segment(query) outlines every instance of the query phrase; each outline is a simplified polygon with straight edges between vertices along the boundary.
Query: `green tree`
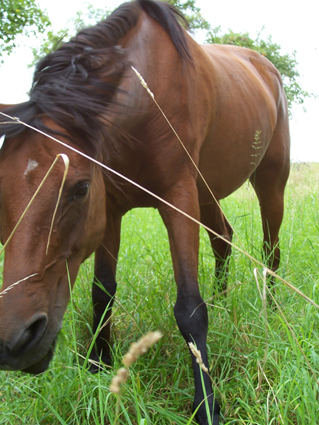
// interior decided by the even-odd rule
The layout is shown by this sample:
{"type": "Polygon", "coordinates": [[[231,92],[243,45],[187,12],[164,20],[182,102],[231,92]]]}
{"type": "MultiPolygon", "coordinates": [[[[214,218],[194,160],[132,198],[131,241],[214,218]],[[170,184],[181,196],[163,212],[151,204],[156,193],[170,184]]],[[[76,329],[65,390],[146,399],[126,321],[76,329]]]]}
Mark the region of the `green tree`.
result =
{"type": "Polygon", "coordinates": [[[301,104],[309,94],[302,89],[298,81],[300,75],[297,68],[298,64],[296,59],[296,55],[295,51],[289,55],[281,52],[281,47],[273,41],[271,35],[266,38],[262,38],[260,33],[256,39],[251,38],[248,33],[236,33],[230,30],[228,33],[222,34],[219,26],[208,32],[207,43],[227,44],[245,47],[255,50],[270,60],[280,72],[287,97],[289,109],[290,109],[293,103],[301,104]]]}
{"type": "MultiPolygon", "coordinates": [[[[298,66],[294,52],[290,55],[282,53],[281,48],[278,44],[273,41],[271,37],[265,38],[261,38],[261,33],[255,40],[250,37],[248,33],[235,33],[231,31],[225,34],[221,34],[220,27],[211,28],[209,23],[203,17],[200,10],[196,5],[196,0],[166,0],[171,4],[178,8],[186,17],[190,24],[190,28],[195,31],[199,29],[207,32],[207,43],[230,44],[251,48],[259,52],[270,60],[277,68],[281,72],[290,110],[293,103],[297,103],[301,104],[309,94],[302,89],[298,81],[299,75],[297,67],[298,66]]],[[[90,5],[84,13],[79,12],[73,22],[70,23],[69,27],[56,33],[48,31],[46,38],[40,48],[33,50],[34,58],[33,65],[42,57],[59,47],[63,41],[67,40],[80,29],[88,25],[92,25],[98,21],[107,17],[111,13],[103,9],[97,9],[90,5]]],[[[15,1],[13,0],[3,0],[6,1],[15,1]]]]}
{"type": "Polygon", "coordinates": [[[76,16],[69,24],[68,28],[62,29],[56,32],[50,30],[46,33],[46,37],[40,47],[32,49],[33,53],[33,62],[29,65],[31,66],[35,65],[39,60],[51,52],[54,51],[62,45],[65,41],[69,39],[75,34],[82,29],[89,26],[89,25],[93,25],[105,18],[111,13],[105,9],[97,9],[92,5],[88,5],[85,14],[82,12],[77,12],[76,16]]]}
{"type": "Polygon", "coordinates": [[[0,58],[5,53],[10,54],[16,46],[16,36],[23,33],[27,35],[38,32],[43,32],[50,22],[46,14],[40,10],[35,0],[1,0],[0,17],[0,58]]]}
{"type": "MultiPolygon", "coordinates": [[[[81,12],[78,12],[76,18],[70,23],[69,28],[62,29],[56,33],[50,30],[46,33],[46,38],[41,46],[37,49],[33,49],[33,53],[34,59],[31,65],[35,64],[43,57],[52,51],[56,50],[64,41],[69,39],[70,37],[81,29],[87,26],[92,25],[101,20],[106,18],[111,12],[104,9],[96,9],[93,5],[89,5],[85,13],[81,12]]],[[[195,4],[195,0],[168,0],[169,3],[181,10],[187,19],[191,30],[201,29],[208,30],[210,27],[209,23],[202,17],[200,10],[195,4]]]]}
{"type": "Polygon", "coordinates": [[[174,6],[183,13],[189,23],[190,29],[195,30],[201,29],[202,30],[210,30],[210,25],[201,14],[200,8],[195,5],[196,0],[167,0],[170,4],[174,6]]]}

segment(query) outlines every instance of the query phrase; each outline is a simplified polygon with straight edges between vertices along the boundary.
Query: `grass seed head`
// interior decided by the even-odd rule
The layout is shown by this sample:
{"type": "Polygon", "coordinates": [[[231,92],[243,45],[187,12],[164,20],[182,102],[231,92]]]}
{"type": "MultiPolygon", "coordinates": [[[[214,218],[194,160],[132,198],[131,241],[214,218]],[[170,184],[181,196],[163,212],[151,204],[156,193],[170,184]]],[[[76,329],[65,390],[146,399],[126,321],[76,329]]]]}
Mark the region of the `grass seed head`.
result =
{"type": "Polygon", "coordinates": [[[154,344],[163,336],[158,330],[154,332],[150,332],[142,337],[136,342],[132,343],[129,350],[127,354],[125,354],[122,361],[125,367],[129,368],[132,364],[154,344]]]}
{"type": "Polygon", "coordinates": [[[129,374],[129,370],[125,368],[120,368],[117,372],[117,373],[113,378],[109,389],[110,389],[111,392],[115,394],[119,394],[121,389],[121,385],[125,383],[127,380],[129,374]]]}
{"type": "Polygon", "coordinates": [[[195,357],[196,358],[196,362],[198,363],[200,368],[206,373],[208,374],[209,372],[202,359],[201,353],[191,341],[190,343],[188,343],[190,349],[192,353],[195,357]]]}
{"type": "Polygon", "coordinates": [[[142,337],[136,342],[132,343],[129,350],[127,354],[124,355],[122,361],[125,367],[118,370],[116,375],[113,378],[111,384],[109,388],[111,392],[115,394],[119,394],[121,390],[121,385],[125,383],[129,375],[129,367],[143,354],[154,344],[159,340],[162,336],[161,332],[155,331],[147,334],[142,337]]]}

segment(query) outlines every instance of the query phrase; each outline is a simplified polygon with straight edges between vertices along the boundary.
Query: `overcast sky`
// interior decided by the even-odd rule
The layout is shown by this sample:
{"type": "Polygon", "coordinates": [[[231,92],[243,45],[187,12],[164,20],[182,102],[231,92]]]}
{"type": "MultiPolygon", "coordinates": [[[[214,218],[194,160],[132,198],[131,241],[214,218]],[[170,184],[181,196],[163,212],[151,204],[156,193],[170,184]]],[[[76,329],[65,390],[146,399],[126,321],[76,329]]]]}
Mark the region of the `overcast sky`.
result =
{"type": "MultiPolygon", "coordinates": [[[[319,96],[319,48],[318,25],[318,0],[306,0],[295,2],[288,0],[229,0],[225,1],[203,0],[197,0],[196,4],[200,7],[203,15],[213,27],[221,26],[221,31],[225,32],[230,29],[237,32],[247,32],[254,37],[262,30],[262,37],[267,38],[270,34],[274,42],[282,46],[282,52],[290,54],[295,50],[300,74],[300,83],[303,89],[319,96]]],[[[14,103],[26,100],[32,77],[32,69],[28,68],[28,64],[32,61],[31,47],[40,43],[40,37],[30,40],[20,40],[24,47],[17,48],[15,52],[0,65],[0,103],[14,103]]],[[[292,144],[292,159],[296,161],[319,161],[319,133],[317,129],[317,123],[319,119],[319,97],[306,100],[303,106],[294,106],[290,124],[292,144]]],[[[89,2],[96,7],[112,10],[123,2],[117,0],[38,0],[41,9],[46,9],[51,20],[56,30],[66,27],[78,10],[85,11],[89,2]]]]}

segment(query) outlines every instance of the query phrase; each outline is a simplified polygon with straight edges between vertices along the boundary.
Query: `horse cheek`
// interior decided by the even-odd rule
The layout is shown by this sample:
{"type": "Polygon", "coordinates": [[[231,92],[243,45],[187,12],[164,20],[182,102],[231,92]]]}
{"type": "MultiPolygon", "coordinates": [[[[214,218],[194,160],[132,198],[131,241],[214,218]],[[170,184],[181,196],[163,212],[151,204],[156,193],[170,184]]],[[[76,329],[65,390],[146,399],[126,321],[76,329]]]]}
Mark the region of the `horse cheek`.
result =
{"type": "Polygon", "coordinates": [[[86,258],[96,250],[101,243],[103,239],[105,233],[106,223],[106,195],[105,195],[103,179],[101,178],[97,178],[92,185],[91,190],[90,197],[90,201],[88,211],[87,219],[85,225],[85,231],[84,252],[85,250],[84,257],[86,258]]]}

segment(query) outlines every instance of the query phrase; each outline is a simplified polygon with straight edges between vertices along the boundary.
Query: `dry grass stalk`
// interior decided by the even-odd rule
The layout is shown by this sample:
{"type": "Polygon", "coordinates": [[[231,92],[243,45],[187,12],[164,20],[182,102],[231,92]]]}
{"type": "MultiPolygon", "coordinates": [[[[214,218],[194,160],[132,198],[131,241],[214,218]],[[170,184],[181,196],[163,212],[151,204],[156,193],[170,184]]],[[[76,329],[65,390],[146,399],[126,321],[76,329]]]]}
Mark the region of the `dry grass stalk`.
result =
{"type": "Polygon", "coordinates": [[[46,133],[22,121],[18,118],[10,116],[0,111],[0,115],[12,120],[18,124],[22,125],[42,135],[75,153],[76,153],[92,162],[136,187],[173,209],[200,226],[212,234],[225,242],[244,255],[255,264],[266,268],[268,274],[285,284],[285,285],[319,310],[319,305],[296,287],[270,269],[269,269],[260,261],[255,258],[239,246],[229,241],[229,240],[202,223],[198,220],[188,214],[146,188],[110,167],[93,158],[77,149],[46,133]]]}
{"type": "Polygon", "coordinates": [[[31,206],[39,192],[48,178],[57,162],[60,157],[62,157],[66,168],[68,167],[69,160],[66,154],[58,154],[40,183],[30,200],[13,229],[0,251],[0,255],[1,255],[13,237],[18,228],[31,206]]]}
{"type": "Polygon", "coordinates": [[[58,196],[51,222],[49,234],[46,249],[46,254],[48,254],[49,244],[50,246],[50,241],[53,229],[54,222],[59,204],[61,199],[62,193],[67,175],[68,173],[70,161],[68,156],[65,154],[58,154],[55,160],[50,169],[51,171],[55,165],[55,164],[58,160],[60,158],[63,160],[64,164],[64,171],[63,176],[59,190],[58,196]]]}
{"type": "Polygon", "coordinates": [[[299,350],[305,360],[306,363],[313,376],[314,380],[319,387],[319,381],[317,375],[315,371],[312,367],[295,333],[286,316],[284,313],[282,308],[279,303],[274,297],[272,293],[267,286],[268,295],[269,294],[276,306],[280,314],[287,326],[296,344],[296,346],[299,350]]]}
{"type": "MultiPolygon", "coordinates": [[[[233,227],[229,221],[229,223],[232,229],[234,235],[236,235],[241,246],[236,245],[223,236],[219,234],[199,221],[190,216],[173,205],[168,203],[154,194],[150,194],[154,197],[172,208],[199,225],[206,230],[231,246],[243,254],[254,263],[264,267],[266,273],[279,280],[292,290],[294,291],[300,296],[313,305],[319,310],[319,304],[316,303],[293,285],[278,275],[272,270],[267,268],[264,264],[252,256],[243,248],[240,247],[243,245],[236,231],[233,227]]],[[[142,75],[133,66],[131,67],[142,85],[148,93],[164,118],[186,153],[204,184],[223,215],[225,215],[221,207],[212,190],[204,177],[173,126],[158,103],[153,93],[148,86],[142,75]]],[[[256,138],[255,143],[259,143],[257,138],[260,137],[260,130],[257,130],[255,137],[256,138]]],[[[141,188],[146,192],[145,188],[141,188]]],[[[133,184],[137,186],[135,182],[133,184]]]]}
{"type": "Polygon", "coordinates": [[[260,314],[260,317],[263,312],[264,316],[265,322],[267,322],[267,275],[268,273],[267,268],[263,268],[262,277],[262,288],[260,288],[258,276],[258,270],[256,267],[253,271],[257,287],[262,303],[262,310],[260,314]]]}
{"type": "MultiPolygon", "coordinates": [[[[40,183],[20,217],[11,233],[1,249],[0,250],[0,255],[1,255],[13,237],[15,233],[20,225],[23,219],[31,207],[36,197],[46,181],[50,175],[57,162],[60,157],[63,159],[65,167],[63,178],[59,192],[58,199],[54,212],[51,223],[49,235],[47,244],[46,253],[47,253],[53,226],[56,213],[57,209],[61,196],[65,180],[68,172],[69,164],[69,157],[65,154],[58,154],[40,183]]],[[[0,292],[0,299],[7,293],[15,287],[20,284],[24,282],[30,278],[35,276],[39,273],[35,273],[30,275],[15,282],[5,289],[0,292]]]]}
{"type": "MultiPolygon", "coordinates": [[[[275,393],[273,388],[270,383],[266,374],[259,361],[257,361],[257,365],[265,379],[271,392],[273,396],[273,398],[277,407],[279,416],[278,419],[280,419],[281,423],[284,424],[284,422],[282,416],[280,412],[279,403],[278,399],[275,393]]],[[[268,404],[268,399],[269,393],[267,396],[267,412],[269,411],[268,404]]]]}
{"type": "Polygon", "coordinates": [[[146,82],[142,76],[137,70],[134,66],[131,66],[131,68],[137,76],[141,84],[145,89],[153,100],[155,99],[154,93],[151,91],[146,82]]]}
{"type": "Polygon", "coordinates": [[[201,353],[191,341],[190,343],[188,343],[190,349],[192,353],[196,359],[196,361],[199,365],[199,366],[205,373],[209,374],[208,368],[205,365],[202,359],[201,353]]]}
{"type": "Polygon", "coordinates": [[[129,375],[129,367],[143,354],[147,352],[149,348],[153,345],[162,337],[162,333],[158,331],[148,333],[142,337],[136,342],[132,343],[130,347],[128,352],[123,356],[122,362],[125,367],[118,370],[116,375],[113,378],[111,384],[109,388],[111,392],[115,394],[119,394],[121,389],[121,385],[125,383],[129,375]]]}
{"type": "MultiPolygon", "coordinates": [[[[207,189],[212,198],[224,216],[224,213],[217,199],[214,194],[212,189],[209,185],[202,173],[199,169],[193,158],[183,142],[175,129],[159,104],[156,99],[154,93],[150,89],[147,83],[139,71],[135,67],[131,66],[131,68],[136,75],[144,89],[145,89],[152,99],[158,109],[171,129],[173,133],[186,153],[197,172],[207,189]]],[[[239,241],[241,241],[236,231],[232,226],[230,222],[229,223],[234,234],[237,236],[239,241]]]]}
{"type": "Polygon", "coordinates": [[[15,282],[8,287],[2,291],[0,293],[0,298],[1,298],[16,286],[35,276],[39,273],[35,273],[26,277],[15,282]]]}
{"type": "MultiPolygon", "coordinates": [[[[263,267],[262,278],[262,288],[260,288],[258,276],[258,270],[256,267],[253,272],[256,282],[257,288],[261,298],[262,304],[262,309],[259,316],[260,318],[262,315],[265,328],[265,340],[266,346],[264,351],[264,355],[262,364],[263,368],[267,361],[269,350],[269,328],[267,312],[267,269],[263,267]]],[[[263,374],[259,374],[258,370],[258,387],[256,389],[258,396],[261,390],[263,378],[263,374]]],[[[260,370],[263,371],[263,369],[260,365],[260,370]]]]}

